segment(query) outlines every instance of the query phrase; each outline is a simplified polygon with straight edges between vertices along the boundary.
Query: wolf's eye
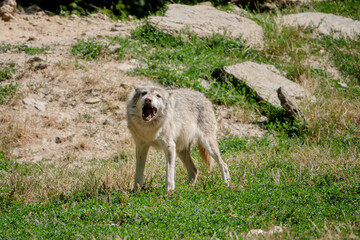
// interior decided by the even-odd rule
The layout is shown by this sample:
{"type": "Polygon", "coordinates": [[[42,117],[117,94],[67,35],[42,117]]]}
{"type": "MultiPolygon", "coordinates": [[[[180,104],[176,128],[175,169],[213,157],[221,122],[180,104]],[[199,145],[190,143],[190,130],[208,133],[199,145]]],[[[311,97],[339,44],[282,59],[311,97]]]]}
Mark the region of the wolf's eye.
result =
{"type": "Polygon", "coordinates": [[[159,98],[160,98],[162,97],[158,94],[155,95],[159,98]]]}
{"type": "Polygon", "coordinates": [[[145,91],[140,94],[143,96],[147,94],[148,93],[145,91]]]}

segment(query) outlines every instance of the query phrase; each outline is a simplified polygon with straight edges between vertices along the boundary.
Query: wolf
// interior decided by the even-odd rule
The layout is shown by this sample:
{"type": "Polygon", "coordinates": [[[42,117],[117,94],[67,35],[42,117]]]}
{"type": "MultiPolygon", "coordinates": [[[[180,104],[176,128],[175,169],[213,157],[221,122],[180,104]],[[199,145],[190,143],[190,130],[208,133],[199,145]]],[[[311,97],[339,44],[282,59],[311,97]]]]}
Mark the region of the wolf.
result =
{"type": "Polygon", "coordinates": [[[175,190],[175,164],[176,154],[180,158],[187,170],[188,176],[188,183],[193,185],[197,181],[198,171],[191,157],[191,150],[194,145],[198,146],[200,155],[204,162],[211,168],[214,158],[219,165],[223,181],[229,186],[230,176],[227,164],[222,160],[218,146],[216,134],[217,128],[217,123],[212,104],[202,93],[189,89],[184,88],[174,89],[167,89],[154,85],[145,85],[143,86],[134,86],[134,90],[130,95],[127,104],[127,123],[136,145],[136,168],[135,175],[134,190],[141,189],[143,185],[145,164],[149,147],[154,147],[164,151],[166,158],[166,188],[168,192],[175,190]]]}

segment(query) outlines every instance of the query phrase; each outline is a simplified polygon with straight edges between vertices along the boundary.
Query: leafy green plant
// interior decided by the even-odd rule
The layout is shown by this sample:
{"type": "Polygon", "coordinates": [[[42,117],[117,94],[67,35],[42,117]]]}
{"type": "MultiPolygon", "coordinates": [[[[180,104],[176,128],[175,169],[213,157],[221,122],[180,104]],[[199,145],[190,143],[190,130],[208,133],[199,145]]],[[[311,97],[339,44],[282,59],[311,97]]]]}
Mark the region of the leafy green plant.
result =
{"type": "Polygon", "coordinates": [[[301,11],[314,11],[318,12],[329,13],[337,15],[351,18],[355,20],[360,20],[359,10],[360,6],[360,5],[359,1],[355,0],[332,0],[334,1],[329,1],[319,2],[315,1],[308,4],[301,5],[300,10],[301,11]]]}
{"type": "Polygon", "coordinates": [[[18,87],[18,84],[14,84],[10,83],[10,84],[4,86],[0,86],[0,104],[2,104],[9,100],[15,93],[18,87]]]}
{"type": "Polygon", "coordinates": [[[48,46],[39,48],[40,47],[29,47],[29,46],[24,44],[22,45],[15,45],[8,44],[0,46],[0,52],[7,52],[13,50],[15,50],[19,52],[24,52],[27,54],[32,55],[44,53],[50,49],[48,46]]]}
{"type": "Polygon", "coordinates": [[[9,44],[4,44],[6,45],[1,45],[0,48],[0,53],[8,52],[8,51],[12,49],[12,46],[9,44]]]}
{"type": "Polygon", "coordinates": [[[82,40],[72,46],[71,51],[73,55],[79,56],[87,60],[94,60],[105,54],[108,48],[108,45],[95,40],[96,39],[90,39],[88,40],[82,40]]]}
{"type": "Polygon", "coordinates": [[[15,72],[14,67],[13,67],[9,66],[11,67],[0,68],[0,82],[6,79],[9,79],[11,75],[11,74],[15,72]]]}
{"type": "Polygon", "coordinates": [[[27,54],[31,55],[40,54],[45,52],[49,50],[51,48],[47,47],[41,47],[43,48],[34,47],[30,47],[26,45],[16,45],[18,46],[13,46],[13,48],[18,50],[19,51],[25,52],[27,54]]]}

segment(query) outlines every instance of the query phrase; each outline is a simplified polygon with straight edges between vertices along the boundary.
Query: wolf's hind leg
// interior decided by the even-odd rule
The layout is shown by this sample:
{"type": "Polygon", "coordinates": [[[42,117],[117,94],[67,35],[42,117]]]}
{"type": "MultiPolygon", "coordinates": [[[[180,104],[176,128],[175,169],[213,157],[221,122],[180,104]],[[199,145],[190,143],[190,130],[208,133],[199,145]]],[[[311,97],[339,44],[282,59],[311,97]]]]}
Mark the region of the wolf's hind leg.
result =
{"type": "Polygon", "coordinates": [[[198,175],[198,171],[194,164],[192,159],[191,156],[190,149],[185,149],[179,152],[178,151],[178,155],[181,160],[186,168],[188,173],[188,184],[195,184],[197,180],[198,175]]]}
{"type": "Polygon", "coordinates": [[[217,137],[213,138],[201,139],[200,143],[202,146],[202,147],[206,149],[210,155],[218,164],[219,165],[222,176],[222,178],[227,185],[229,185],[230,180],[230,176],[227,164],[222,160],[218,146],[216,138],[217,137]]]}

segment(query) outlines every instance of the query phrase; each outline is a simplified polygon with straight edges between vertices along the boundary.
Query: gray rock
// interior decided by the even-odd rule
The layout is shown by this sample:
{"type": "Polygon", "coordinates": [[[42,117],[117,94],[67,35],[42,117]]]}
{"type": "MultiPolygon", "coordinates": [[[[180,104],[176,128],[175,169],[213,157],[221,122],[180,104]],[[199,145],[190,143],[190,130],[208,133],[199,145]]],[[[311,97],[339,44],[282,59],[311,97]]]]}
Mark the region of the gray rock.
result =
{"type": "Polygon", "coordinates": [[[17,4],[15,0],[4,0],[0,5],[0,16],[4,21],[8,21],[14,19],[15,17],[17,4]]]}
{"type": "Polygon", "coordinates": [[[55,143],[59,144],[67,141],[70,141],[74,138],[75,134],[70,134],[70,135],[62,137],[58,137],[60,136],[55,137],[55,143]]]}
{"type": "Polygon", "coordinates": [[[120,71],[127,72],[135,69],[139,67],[144,66],[144,65],[139,62],[139,61],[135,59],[131,59],[129,60],[128,60],[122,63],[117,67],[120,71]]]}
{"type": "Polygon", "coordinates": [[[46,69],[48,66],[48,64],[46,63],[39,62],[41,63],[37,63],[34,65],[34,69],[35,71],[40,70],[46,69]]]}
{"type": "Polygon", "coordinates": [[[329,35],[333,34],[335,38],[336,37],[345,36],[355,38],[360,34],[360,21],[353,20],[349,18],[344,17],[331,14],[320,13],[316,12],[309,13],[302,13],[286,15],[278,18],[277,21],[278,24],[293,26],[315,27],[315,30],[318,34],[329,35]]]}
{"type": "Polygon", "coordinates": [[[247,44],[258,47],[262,47],[264,35],[262,28],[258,24],[251,20],[232,13],[221,11],[213,7],[201,5],[189,6],[177,4],[171,4],[163,17],[157,16],[148,17],[148,21],[160,29],[172,33],[177,33],[184,29],[193,32],[201,37],[210,36],[215,33],[223,34],[227,34],[233,37],[243,37],[247,42],[247,44]]]}
{"type": "Polygon", "coordinates": [[[252,62],[245,62],[238,64],[224,67],[223,70],[226,74],[233,76],[235,80],[243,82],[250,88],[254,90],[260,98],[264,100],[277,107],[281,107],[281,104],[277,94],[277,90],[281,87],[287,92],[287,94],[295,100],[298,100],[306,98],[312,98],[310,93],[305,89],[301,86],[296,83],[291,81],[284,77],[268,69],[268,66],[252,62]]]}
{"type": "Polygon", "coordinates": [[[282,227],[278,226],[276,226],[274,227],[268,231],[265,231],[261,229],[253,229],[248,232],[247,237],[252,237],[252,235],[270,235],[278,233],[282,233],[283,231],[282,227]]]}
{"type": "Polygon", "coordinates": [[[25,98],[21,101],[26,105],[29,105],[34,107],[38,110],[43,112],[43,110],[44,112],[47,104],[47,103],[36,100],[32,98],[25,98]]]}
{"type": "Polygon", "coordinates": [[[38,56],[36,56],[29,58],[27,61],[27,63],[41,62],[46,61],[44,59],[38,56]]]}
{"type": "Polygon", "coordinates": [[[88,99],[84,102],[87,104],[95,104],[100,102],[101,100],[99,98],[95,97],[93,98],[88,99]]]}
{"type": "Polygon", "coordinates": [[[201,86],[208,90],[209,89],[211,89],[211,83],[208,81],[204,79],[200,78],[199,77],[198,81],[201,86]]]}
{"type": "Polygon", "coordinates": [[[280,87],[277,91],[278,97],[280,101],[281,105],[285,111],[289,114],[294,116],[300,119],[304,119],[304,116],[302,112],[299,108],[296,103],[287,93],[283,88],[284,87],[280,87]]]}
{"type": "Polygon", "coordinates": [[[42,11],[41,8],[36,5],[33,5],[29,6],[29,7],[25,9],[25,13],[28,14],[34,14],[38,12],[42,11]]]}

